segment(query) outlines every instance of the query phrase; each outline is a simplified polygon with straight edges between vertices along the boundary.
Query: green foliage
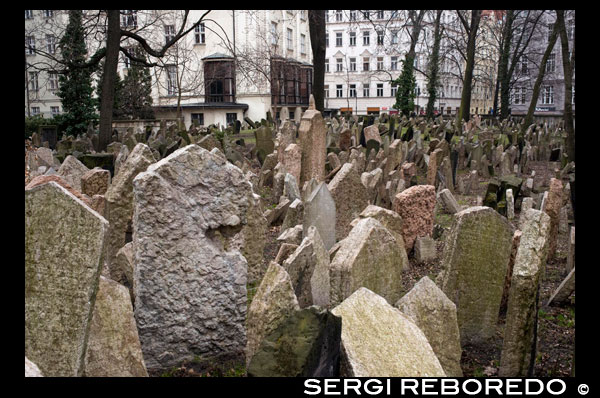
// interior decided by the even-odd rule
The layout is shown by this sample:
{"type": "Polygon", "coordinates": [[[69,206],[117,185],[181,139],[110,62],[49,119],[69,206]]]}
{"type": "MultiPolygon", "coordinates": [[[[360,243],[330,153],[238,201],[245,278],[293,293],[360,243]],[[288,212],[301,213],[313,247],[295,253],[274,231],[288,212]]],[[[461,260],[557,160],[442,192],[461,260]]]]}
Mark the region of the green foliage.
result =
{"type": "MultiPolygon", "coordinates": [[[[117,73],[115,77],[115,81],[113,103],[113,119],[119,119],[123,118],[122,102],[123,92],[123,81],[118,73],[117,73]]],[[[96,88],[97,96],[95,100],[98,111],[100,111],[100,107],[102,94],[102,84],[104,73],[104,60],[100,62],[98,69],[99,76],[97,80],[97,84],[96,88]]]]}
{"type": "Polygon", "coordinates": [[[43,118],[41,115],[35,115],[37,116],[25,117],[25,137],[26,139],[30,138],[33,133],[38,131],[40,125],[48,124],[48,120],[43,118]]]}
{"type": "Polygon", "coordinates": [[[409,116],[414,110],[414,105],[416,81],[414,73],[414,56],[409,56],[407,53],[406,59],[402,61],[403,65],[401,74],[397,79],[392,82],[392,85],[398,87],[396,95],[396,102],[393,106],[394,109],[398,109],[403,115],[409,116]]]}
{"type": "Polygon", "coordinates": [[[61,99],[64,111],[62,121],[65,133],[72,135],[86,132],[90,121],[95,122],[99,119],[95,109],[95,101],[92,95],[93,91],[92,84],[92,68],[80,67],[86,60],[87,51],[85,43],[84,30],[82,24],[82,10],[69,10],[69,21],[64,34],[59,41],[59,48],[63,59],[68,63],[65,71],[59,75],[60,85],[58,95],[61,99]]]}
{"type": "MultiPolygon", "coordinates": [[[[135,119],[154,119],[154,113],[152,107],[152,90],[151,86],[152,82],[150,68],[139,62],[131,60],[131,65],[123,81],[122,94],[121,102],[123,107],[122,112],[126,118],[135,119]]],[[[131,50],[131,54],[137,58],[146,60],[146,53],[140,46],[136,46],[131,50]]]]}

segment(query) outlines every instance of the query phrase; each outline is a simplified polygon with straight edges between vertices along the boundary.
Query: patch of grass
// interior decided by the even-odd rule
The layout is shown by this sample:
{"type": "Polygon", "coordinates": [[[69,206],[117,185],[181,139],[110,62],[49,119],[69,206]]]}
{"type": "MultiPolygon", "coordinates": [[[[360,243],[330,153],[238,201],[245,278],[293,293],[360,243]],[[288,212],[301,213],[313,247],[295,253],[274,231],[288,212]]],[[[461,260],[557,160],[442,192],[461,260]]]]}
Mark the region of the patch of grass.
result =
{"type": "Polygon", "coordinates": [[[486,377],[481,366],[477,366],[474,370],[473,372],[473,376],[476,377],[486,377]]]}
{"type": "Polygon", "coordinates": [[[575,319],[573,318],[568,318],[566,317],[562,314],[558,314],[556,318],[557,322],[558,322],[559,326],[566,328],[574,328],[575,326],[575,319]]]}
{"type": "Polygon", "coordinates": [[[175,367],[172,367],[161,374],[160,377],[175,377],[175,376],[179,369],[178,368],[174,366],[175,367]]]}

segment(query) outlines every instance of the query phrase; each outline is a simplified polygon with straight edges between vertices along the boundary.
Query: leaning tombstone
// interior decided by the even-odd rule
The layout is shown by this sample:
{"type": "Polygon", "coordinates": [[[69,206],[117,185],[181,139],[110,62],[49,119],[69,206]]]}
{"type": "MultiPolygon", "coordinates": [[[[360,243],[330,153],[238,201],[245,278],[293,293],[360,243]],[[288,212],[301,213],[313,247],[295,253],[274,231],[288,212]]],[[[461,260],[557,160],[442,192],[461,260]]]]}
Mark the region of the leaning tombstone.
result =
{"type": "Polygon", "coordinates": [[[103,259],[108,222],[97,213],[55,182],[50,182],[25,191],[25,355],[38,366],[45,376],[82,376],[84,369],[84,356],[86,351],[91,317],[95,302],[103,259]]]}

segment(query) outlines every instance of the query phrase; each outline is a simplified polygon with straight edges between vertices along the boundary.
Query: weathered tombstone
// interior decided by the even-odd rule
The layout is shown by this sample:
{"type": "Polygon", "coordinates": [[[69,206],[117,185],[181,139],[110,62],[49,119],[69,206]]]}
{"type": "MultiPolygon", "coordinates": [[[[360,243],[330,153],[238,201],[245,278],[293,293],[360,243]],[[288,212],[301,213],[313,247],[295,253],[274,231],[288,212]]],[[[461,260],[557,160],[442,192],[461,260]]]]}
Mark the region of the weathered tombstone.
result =
{"type": "Polygon", "coordinates": [[[75,189],[81,192],[82,191],[81,182],[81,178],[90,170],[75,157],[69,154],[65,159],[58,170],[56,174],[60,176],[75,189]]]}
{"type": "Polygon", "coordinates": [[[559,286],[554,292],[548,301],[546,305],[549,306],[554,303],[555,304],[559,304],[565,302],[575,290],[575,266],[573,268],[559,286]]]}
{"type": "Polygon", "coordinates": [[[567,258],[566,269],[567,272],[571,271],[575,266],[575,227],[573,226],[570,231],[569,238],[569,242],[567,258]]]}
{"type": "Polygon", "coordinates": [[[90,170],[81,177],[81,192],[91,197],[95,195],[104,195],[108,189],[111,180],[109,171],[99,168],[95,168],[90,170]]]}
{"type": "Polygon", "coordinates": [[[462,209],[448,188],[441,190],[437,195],[438,201],[441,203],[448,213],[453,214],[457,213],[462,209]]]}
{"type": "Polygon", "coordinates": [[[117,252],[122,247],[129,241],[128,236],[133,215],[134,206],[133,199],[133,181],[136,176],[147,169],[155,160],[148,146],[140,143],[134,149],[126,159],[119,172],[114,178],[110,186],[105,195],[106,203],[106,218],[110,224],[106,247],[107,251],[105,259],[110,276],[112,274],[111,267],[117,252]]]}
{"type": "Polygon", "coordinates": [[[300,308],[289,276],[285,269],[275,262],[271,262],[269,265],[248,309],[248,313],[246,323],[247,330],[246,363],[248,365],[265,337],[279,327],[285,319],[300,308]]]}
{"type": "Polygon", "coordinates": [[[462,377],[463,373],[460,364],[462,351],[461,349],[456,307],[454,303],[440,290],[432,280],[425,276],[418,281],[411,290],[398,301],[395,305],[405,316],[409,316],[425,335],[445,372],[448,377],[462,377]]]}
{"type": "Polygon", "coordinates": [[[550,181],[550,187],[548,191],[547,200],[543,209],[542,210],[550,216],[551,223],[551,227],[549,239],[548,259],[550,260],[554,258],[556,250],[560,213],[560,210],[562,206],[562,201],[563,187],[562,183],[559,179],[553,178],[550,181]]]}
{"type": "Polygon", "coordinates": [[[437,171],[440,164],[442,160],[443,150],[441,149],[435,149],[432,153],[429,159],[429,162],[427,170],[427,177],[426,181],[428,185],[436,186],[436,181],[437,171]]]}
{"type": "Polygon", "coordinates": [[[414,249],[414,253],[415,259],[419,262],[429,261],[434,259],[437,255],[436,245],[435,240],[430,237],[425,236],[423,237],[418,237],[415,242],[414,249]]]}
{"type": "Polygon", "coordinates": [[[363,210],[369,203],[369,194],[366,187],[362,184],[360,176],[353,166],[354,165],[346,162],[328,185],[328,189],[335,203],[336,213],[336,224],[335,229],[338,240],[346,237],[351,228],[350,224],[363,210]]]}
{"type": "Polygon", "coordinates": [[[457,306],[459,325],[462,343],[480,343],[491,337],[495,331],[512,242],[512,235],[507,220],[488,207],[472,207],[455,214],[452,226],[448,234],[442,260],[443,268],[437,279],[436,283],[457,306]]]}
{"type": "Polygon", "coordinates": [[[145,365],[133,312],[132,302],[127,288],[112,280],[101,276],[93,313],[90,324],[89,338],[85,358],[85,369],[84,376],[89,377],[147,377],[148,375],[145,365]]]}
{"type": "Polygon", "coordinates": [[[248,195],[249,206],[247,213],[247,223],[244,225],[240,234],[240,250],[247,261],[248,265],[248,282],[260,281],[266,269],[263,259],[264,248],[266,244],[266,238],[268,225],[266,219],[263,214],[260,197],[249,190],[248,195]]]}
{"type": "Polygon", "coordinates": [[[514,200],[513,193],[512,189],[507,189],[506,192],[506,203],[507,217],[509,220],[513,220],[515,216],[514,209],[514,200]]]}
{"type": "Polygon", "coordinates": [[[330,299],[332,307],[340,303],[361,287],[365,287],[379,294],[391,303],[395,303],[399,299],[402,288],[402,271],[409,266],[402,263],[401,249],[393,234],[378,221],[373,218],[365,218],[359,220],[345,239],[340,242],[340,247],[337,251],[330,265],[330,272],[331,294],[330,299]]]}
{"type": "Polygon", "coordinates": [[[328,189],[326,184],[322,182],[312,192],[305,201],[303,224],[304,238],[310,226],[315,226],[317,229],[326,249],[329,250],[336,242],[336,206],[332,196],[328,189]]]}
{"type": "Polygon", "coordinates": [[[536,335],[535,329],[537,326],[535,322],[538,310],[537,298],[541,276],[544,272],[548,247],[548,238],[550,230],[550,217],[539,210],[529,209],[525,216],[525,223],[516,257],[511,280],[506,321],[499,372],[499,377],[527,377],[532,359],[531,351],[533,340],[536,335]]]}
{"type": "Polygon", "coordinates": [[[329,276],[329,255],[325,248],[317,230],[314,226],[311,226],[298,248],[286,259],[282,265],[289,275],[300,308],[305,308],[314,305],[325,307],[329,306],[330,283],[329,276]]]}
{"type": "Polygon", "coordinates": [[[274,145],[271,128],[264,126],[262,126],[254,131],[256,142],[256,150],[262,157],[261,161],[263,161],[265,157],[273,152],[274,148],[274,145]]]}
{"type": "Polygon", "coordinates": [[[302,151],[302,161],[300,185],[303,185],[305,181],[315,178],[319,182],[323,181],[325,176],[326,150],[326,127],[321,112],[317,111],[314,106],[314,99],[311,93],[311,99],[309,107],[302,116],[298,132],[300,144],[302,151]]]}
{"type": "Polygon", "coordinates": [[[397,212],[402,218],[403,222],[403,236],[407,252],[411,251],[414,245],[415,239],[422,236],[429,236],[433,232],[434,214],[436,199],[435,188],[431,185],[417,185],[409,188],[396,195],[393,205],[393,210],[397,212]]]}
{"type": "Polygon", "coordinates": [[[196,145],[190,145],[175,152],[138,175],[133,182],[134,207],[133,230],[135,297],[135,315],[146,366],[150,369],[175,366],[198,355],[204,358],[241,360],[246,346],[245,320],[247,304],[246,290],[247,274],[247,262],[240,252],[230,245],[247,221],[248,193],[252,188],[241,171],[216,152],[209,152],[196,145]]]}
{"type": "Polygon", "coordinates": [[[341,326],[341,319],[327,310],[313,306],[295,312],[281,323],[279,327],[266,336],[250,363],[248,367],[248,377],[274,377],[278,376],[297,377],[339,377],[341,326]]]}
{"type": "Polygon", "coordinates": [[[340,373],[341,377],[446,377],[445,373],[425,335],[414,322],[391,305],[382,297],[362,286],[339,305],[332,310],[333,314],[341,317],[343,325],[342,332],[340,373]]]}
{"type": "Polygon", "coordinates": [[[82,376],[84,368],[84,357],[87,346],[90,320],[95,303],[102,263],[108,222],[61,186],[53,181],[25,191],[25,355],[38,365],[45,376],[82,376]]]}

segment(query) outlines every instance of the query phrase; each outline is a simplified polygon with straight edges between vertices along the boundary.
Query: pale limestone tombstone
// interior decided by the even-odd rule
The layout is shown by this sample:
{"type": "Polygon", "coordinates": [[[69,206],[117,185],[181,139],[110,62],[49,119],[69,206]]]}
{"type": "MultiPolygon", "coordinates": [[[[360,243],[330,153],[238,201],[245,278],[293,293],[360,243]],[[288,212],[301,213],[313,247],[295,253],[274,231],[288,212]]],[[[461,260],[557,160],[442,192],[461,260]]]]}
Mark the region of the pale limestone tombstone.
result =
{"type": "Polygon", "coordinates": [[[369,203],[369,195],[366,187],[362,184],[360,176],[351,163],[345,163],[333,179],[328,185],[328,189],[335,203],[336,213],[336,224],[335,228],[336,234],[336,238],[341,239],[346,237],[351,228],[350,224],[364,209],[369,203]]]}
{"type": "Polygon", "coordinates": [[[87,346],[90,320],[94,306],[101,269],[108,223],[105,219],[57,183],[51,182],[25,190],[25,355],[38,366],[45,376],[82,376],[84,368],[84,356],[87,346]]]}
{"type": "Polygon", "coordinates": [[[335,202],[325,183],[321,183],[314,189],[305,202],[303,224],[303,237],[305,237],[310,226],[316,226],[327,251],[336,243],[336,207],[335,202]]]}

